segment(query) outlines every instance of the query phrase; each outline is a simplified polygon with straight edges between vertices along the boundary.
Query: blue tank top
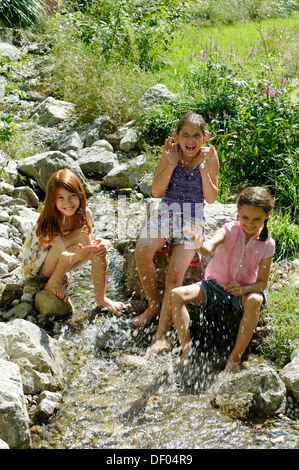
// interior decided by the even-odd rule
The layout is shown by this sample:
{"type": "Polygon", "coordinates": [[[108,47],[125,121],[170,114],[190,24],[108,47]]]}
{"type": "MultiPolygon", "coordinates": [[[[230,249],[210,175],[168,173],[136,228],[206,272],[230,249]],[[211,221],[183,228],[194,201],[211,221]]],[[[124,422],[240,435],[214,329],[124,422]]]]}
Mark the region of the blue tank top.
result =
{"type": "Polygon", "coordinates": [[[202,186],[202,180],[198,164],[194,169],[189,170],[184,167],[180,161],[179,161],[171,177],[170,181],[166,190],[162,197],[161,203],[159,205],[158,209],[163,209],[163,203],[169,206],[172,205],[171,209],[175,211],[185,212],[190,210],[190,216],[195,217],[200,216],[201,212],[203,215],[204,202],[204,198],[202,186]]]}

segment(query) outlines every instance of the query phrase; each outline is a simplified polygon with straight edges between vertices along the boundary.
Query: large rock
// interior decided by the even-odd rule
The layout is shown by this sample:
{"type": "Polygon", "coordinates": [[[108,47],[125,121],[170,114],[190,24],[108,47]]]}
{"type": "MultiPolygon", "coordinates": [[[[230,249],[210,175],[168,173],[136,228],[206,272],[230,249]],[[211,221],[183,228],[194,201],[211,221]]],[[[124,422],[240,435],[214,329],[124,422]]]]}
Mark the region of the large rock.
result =
{"type": "Polygon", "coordinates": [[[16,227],[20,234],[23,240],[28,234],[30,230],[34,224],[37,220],[40,214],[36,212],[31,209],[24,206],[14,206],[14,214],[11,219],[11,224],[16,227]]]}
{"type": "Polygon", "coordinates": [[[39,205],[39,200],[37,196],[32,189],[27,186],[21,186],[23,187],[18,187],[13,190],[12,196],[15,198],[20,198],[24,200],[26,202],[27,206],[32,208],[37,209],[39,205]]]}
{"type": "Polygon", "coordinates": [[[80,136],[77,131],[75,131],[71,130],[71,131],[62,132],[54,141],[52,144],[52,149],[55,150],[59,150],[64,153],[65,153],[70,150],[74,150],[75,151],[81,149],[83,146],[83,141],[82,141],[80,136]]]}
{"type": "Polygon", "coordinates": [[[120,142],[120,149],[126,151],[124,152],[129,152],[134,149],[137,145],[140,139],[139,134],[135,129],[131,128],[129,129],[128,129],[123,137],[120,142]]]}
{"type": "Polygon", "coordinates": [[[225,414],[232,418],[237,418],[244,419],[254,417],[271,417],[278,413],[285,411],[286,397],[286,389],[285,385],[278,375],[275,370],[262,363],[257,367],[247,370],[243,370],[234,374],[224,374],[218,382],[212,388],[210,399],[212,406],[219,408],[225,414]]]}
{"type": "Polygon", "coordinates": [[[0,42],[0,54],[6,57],[6,59],[10,62],[14,62],[20,59],[21,58],[21,54],[18,48],[17,48],[11,44],[3,42],[0,42]]]}
{"type": "Polygon", "coordinates": [[[279,375],[282,380],[285,384],[287,388],[289,393],[293,396],[296,401],[299,402],[299,354],[295,357],[294,357],[292,361],[285,366],[283,368],[279,373],[279,375]]]}
{"type": "Polygon", "coordinates": [[[64,302],[48,290],[40,290],[35,296],[35,307],[37,311],[41,314],[46,316],[65,317],[71,315],[73,312],[73,308],[71,303],[68,299],[68,302],[64,302]]]}
{"type": "MultiPolygon", "coordinates": [[[[210,205],[207,204],[205,210],[206,218],[205,233],[206,239],[210,238],[218,228],[222,227],[225,223],[233,221],[236,219],[237,212],[235,203],[226,205],[216,202],[210,205]]],[[[136,268],[134,252],[137,238],[129,240],[124,249],[124,274],[126,285],[127,294],[144,300],[145,296],[136,268]]],[[[165,279],[168,268],[171,252],[164,255],[155,255],[154,260],[157,272],[158,283],[161,301],[164,295],[165,279]]],[[[212,253],[208,256],[203,257],[198,266],[190,266],[185,275],[183,284],[188,285],[203,279],[206,267],[215,253],[212,253]]],[[[156,199],[150,209],[146,209],[147,215],[150,215],[158,204],[160,200],[156,199]]]]}
{"type": "Polygon", "coordinates": [[[75,106],[71,103],[59,100],[52,97],[48,97],[36,107],[33,111],[30,118],[38,124],[46,126],[53,126],[71,117],[75,110],[75,106]]]}
{"type": "Polygon", "coordinates": [[[20,161],[18,165],[18,171],[23,175],[33,179],[38,184],[42,191],[46,192],[47,185],[48,181],[52,174],[61,169],[68,168],[77,175],[80,180],[87,195],[87,196],[92,194],[91,188],[78,163],[74,161],[71,157],[59,151],[49,151],[26,158],[20,161]]]}
{"type": "Polygon", "coordinates": [[[96,178],[102,178],[106,176],[111,170],[119,165],[117,155],[110,151],[101,147],[95,145],[96,143],[92,147],[88,147],[83,149],[77,153],[78,157],[77,162],[83,172],[87,176],[92,176],[96,178]]]}
{"type": "Polygon", "coordinates": [[[117,129],[110,117],[106,116],[101,116],[98,118],[96,118],[88,129],[87,133],[84,146],[88,147],[92,146],[94,142],[103,139],[107,140],[108,135],[114,133],[117,129]]]}
{"type": "Polygon", "coordinates": [[[124,163],[115,167],[103,178],[102,183],[103,186],[115,189],[124,188],[135,188],[140,180],[141,178],[142,167],[146,164],[146,159],[142,154],[134,159],[131,159],[128,163],[124,163]]]}
{"type": "Polygon", "coordinates": [[[177,95],[173,93],[163,84],[156,84],[145,92],[140,99],[138,105],[138,110],[139,114],[148,108],[154,105],[159,105],[163,103],[163,101],[173,101],[177,100],[177,95]]]}
{"type": "Polygon", "coordinates": [[[17,170],[17,162],[9,157],[9,156],[0,150],[0,168],[5,168],[5,172],[3,176],[4,176],[5,180],[12,185],[16,186],[20,179],[20,176],[17,170]]]}
{"type": "Polygon", "coordinates": [[[19,366],[16,364],[0,358],[0,440],[2,439],[11,449],[22,449],[31,447],[31,440],[29,428],[29,419],[24,397],[22,379],[19,366]]]}
{"type": "Polygon", "coordinates": [[[0,345],[8,355],[11,361],[18,365],[20,369],[22,380],[24,393],[32,395],[39,393],[44,390],[56,391],[64,389],[65,383],[65,366],[61,350],[57,341],[49,336],[45,331],[32,323],[21,319],[16,319],[7,323],[0,323],[0,345]]]}

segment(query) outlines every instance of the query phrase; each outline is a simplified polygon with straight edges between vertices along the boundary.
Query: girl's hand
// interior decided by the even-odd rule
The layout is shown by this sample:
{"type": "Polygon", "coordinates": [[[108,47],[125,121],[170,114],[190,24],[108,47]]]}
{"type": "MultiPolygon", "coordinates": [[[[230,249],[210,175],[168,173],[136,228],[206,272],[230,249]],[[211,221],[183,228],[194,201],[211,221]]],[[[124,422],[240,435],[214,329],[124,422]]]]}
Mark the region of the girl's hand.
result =
{"type": "Polygon", "coordinates": [[[94,252],[99,256],[104,256],[107,254],[111,244],[110,245],[110,241],[105,239],[94,239],[92,243],[93,243],[93,245],[96,249],[94,252]]]}
{"type": "Polygon", "coordinates": [[[194,246],[195,249],[198,250],[203,246],[204,240],[204,236],[201,234],[196,233],[193,227],[191,227],[185,226],[184,229],[188,235],[192,238],[194,246]]]}
{"type": "Polygon", "coordinates": [[[88,259],[89,255],[92,254],[98,254],[99,249],[98,246],[92,243],[93,244],[83,246],[83,245],[79,243],[76,248],[75,255],[75,259],[76,261],[88,259]]]}
{"type": "Polygon", "coordinates": [[[174,166],[178,163],[179,159],[179,146],[177,143],[173,143],[173,141],[172,137],[168,137],[165,142],[165,143],[162,147],[163,153],[166,157],[168,161],[169,164],[174,166]]]}
{"type": "Polygon", "coordinates": [[[218,157],[216,150],[214,146],[211,146],[211,147],[203,149],[203,155],[202,160],[200,164],[200,170],[202,170],[206,172],[211,168],[215,161],[219,164],[218,157]]]}
{"type": "Polygon", "coordinates": [[[242,296],[243,294],[243,287],[238,284],[240,283],[234,282],[227,282],[224,289],[229,292],[233,294],[234,295],[238,296],[242,296]]]}

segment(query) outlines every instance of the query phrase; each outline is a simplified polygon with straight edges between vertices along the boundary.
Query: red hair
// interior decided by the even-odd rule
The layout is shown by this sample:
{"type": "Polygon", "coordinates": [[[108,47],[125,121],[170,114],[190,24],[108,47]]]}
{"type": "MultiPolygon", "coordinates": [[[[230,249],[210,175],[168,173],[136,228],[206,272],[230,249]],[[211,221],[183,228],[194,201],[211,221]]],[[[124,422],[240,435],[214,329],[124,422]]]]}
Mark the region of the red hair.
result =
{"type": "Polygon", "coordinates": [[[46,195],[43,208],[37,223],[37,236],[41,238],[47,238],[52,239],[59,235],[63,234],[61,227],[62,216],[61,212],[57,209],[56,204],[58,189],[63,188],[79,197],[80,201],[80,204],[75,215],[78,226],[84,228],[89,233],[91,233],[91,225],[86,214],[86,195],[82,185],[78,177],[69,169],[62,169],[54,173],[50,178],[47,185],[46,195]]]}

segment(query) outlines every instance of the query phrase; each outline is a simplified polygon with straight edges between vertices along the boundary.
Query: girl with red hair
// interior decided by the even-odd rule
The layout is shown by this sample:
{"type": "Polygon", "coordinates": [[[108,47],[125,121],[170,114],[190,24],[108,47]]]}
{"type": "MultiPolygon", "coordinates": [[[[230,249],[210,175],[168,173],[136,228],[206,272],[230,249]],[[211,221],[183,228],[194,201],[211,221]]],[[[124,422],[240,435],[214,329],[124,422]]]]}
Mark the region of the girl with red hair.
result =
{"type": "Polygon", "coordinates": [[[65,274],[79,267],[91,259],[91,272],[94,284],[96,301],[98,306],[120,316],[123,306],[121,302],[114,302],[105,296],[107,263],[106,255],[109,249],[110,241],[103,239],[94,240],[92,232],[92,213],[86,205],[86,194],[79,179],[70,169],[62,169],[53,174],[48,183],[44,205],[41,213],[24,244],[22,251],[22,259],[21,272],[25,278],[34,278],[38,276],[47,282],[44,287],[66,303],[69,297],[63,286],[63,279],[65,274]]]}

